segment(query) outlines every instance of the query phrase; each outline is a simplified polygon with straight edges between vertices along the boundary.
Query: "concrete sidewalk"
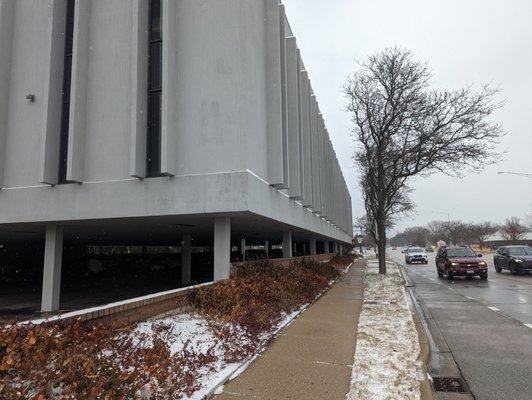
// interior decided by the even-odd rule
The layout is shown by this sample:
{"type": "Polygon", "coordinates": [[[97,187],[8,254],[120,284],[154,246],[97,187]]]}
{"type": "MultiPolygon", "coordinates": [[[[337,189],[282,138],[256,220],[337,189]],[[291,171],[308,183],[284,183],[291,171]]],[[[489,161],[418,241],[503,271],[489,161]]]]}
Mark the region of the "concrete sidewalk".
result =
{"type": "Polygon", "coordinates": [[[355,349],[359,313],[362,306],[363,282],[366,260],[357,260],[345,276],[322,297],[299,316],[289,327],[285,329],[251,366],[241,375],[225,385],[224,393],[215,397],[220,400],[239,399],[326,399],[330,400],[339,399],[344,400],[349,388],[355,349]]]}

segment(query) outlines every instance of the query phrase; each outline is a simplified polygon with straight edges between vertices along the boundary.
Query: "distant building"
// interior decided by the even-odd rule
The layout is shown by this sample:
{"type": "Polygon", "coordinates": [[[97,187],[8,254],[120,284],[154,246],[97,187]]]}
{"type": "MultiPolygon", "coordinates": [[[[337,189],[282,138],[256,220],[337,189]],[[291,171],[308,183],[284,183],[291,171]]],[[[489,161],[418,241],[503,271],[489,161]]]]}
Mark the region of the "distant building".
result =
{"type": "Polygon", "coordinates": [[[485,240],[485,244],[490,247],[495,248],[506,245],[527,245],[532,246],[532,230],[523,234],[519,239],[514,241],[506,239],[500,232],[498,232],[490,236],[485,240]]]}

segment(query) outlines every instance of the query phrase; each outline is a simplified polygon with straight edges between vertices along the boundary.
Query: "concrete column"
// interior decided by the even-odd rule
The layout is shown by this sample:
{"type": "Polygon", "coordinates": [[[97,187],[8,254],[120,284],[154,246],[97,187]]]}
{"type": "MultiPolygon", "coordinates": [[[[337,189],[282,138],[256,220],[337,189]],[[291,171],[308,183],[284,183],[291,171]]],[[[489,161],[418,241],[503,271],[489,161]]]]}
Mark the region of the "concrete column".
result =
{"type": "Polygon", "coordinates": [[[41,310],[46,312],[57,311],[59,308],[61,276],[62,257],[63,245],[63,227],[55,225],[46,225],[45,243],[44,266],[42,294],[41,310]]]}
{"type": "Polygon", "coordinates": [[[316,239],[311,239],[310,244],[310,255],[316,255],[316,239]]]}
{"type": "Polygon", "coordinates": [[[217,281],[229,278],[230,274],[231,235],[231,224],[230,217],[218,217],[214,219],[214,281],[217,281]]]}
{"type": "Polygon", "coordinates": [[[191,283],[191,260],[192,250],[191,252],[192,246],[191,242],[192,240],[191,235],[183,235],[182,252],[182,275],[181,273],[182,280],[181,284],[188,285],[191,283]]]}
{"type": "Polygon", "coordinates": [[[266,240],[264,245],[265,249],[266,258],[268,259],[270,258],[271,246],[270,241],[266,240]]]}
{"type": "Polygon", "coordinates": [[[283,258],[291,258],[292,256],[292,230],[288,230],[283,232],[283,242],[282,244],[283,258]]]}
{"type": "Polygon", "coordinates": [[[338,254],[339,250],[338,249],[339,245],[338,247],[338,242],[333,242],[333,253],[338,254]]]}
{"type": "Polygon", "coordinates": [[[343,246],[341,243],[339,246],[339,255],[342,256],[343,256],[343,246]]]}

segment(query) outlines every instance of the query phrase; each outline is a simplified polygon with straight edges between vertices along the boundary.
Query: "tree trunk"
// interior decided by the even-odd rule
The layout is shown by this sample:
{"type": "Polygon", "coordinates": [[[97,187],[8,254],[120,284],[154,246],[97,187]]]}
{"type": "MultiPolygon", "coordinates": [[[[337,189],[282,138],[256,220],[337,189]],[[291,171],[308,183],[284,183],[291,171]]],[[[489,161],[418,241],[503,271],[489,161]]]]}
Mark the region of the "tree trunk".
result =
{"type": "Polygon", "coordinates": [[[386,274],[386,234],[385,221],[383,220],[381,221],[377,221],[378,239],[379,237],[378,243],[378,247],[379,269],[379,274],[386,274]]]}

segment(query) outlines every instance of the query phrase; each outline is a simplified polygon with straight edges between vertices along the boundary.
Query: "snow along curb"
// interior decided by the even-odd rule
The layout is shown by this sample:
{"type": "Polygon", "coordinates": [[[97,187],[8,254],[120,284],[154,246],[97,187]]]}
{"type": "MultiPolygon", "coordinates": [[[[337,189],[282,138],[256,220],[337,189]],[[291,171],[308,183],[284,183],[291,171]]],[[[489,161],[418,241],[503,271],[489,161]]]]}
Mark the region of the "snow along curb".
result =
{"type": "Polygon", "coordinates": [[[417,400],[421,399],[420,382],[425,378],[419,358],[420,348],[418,335],[410,308],[408,306],[403,277],[398,266],[388,262],[388,272],[385,276],[378,273],[378,263],[370,261],[366,266],[363,305],[359,319],[357,341],[352,373],[350,390],[346,397],[347,400],[363,399],[368,400],[386,400],[390,399],[417,400]]]}
{"type": "MultiPolygon", "coordinates": [[[[203,399],[211,399],[214,395],[223,393],[223,386],[230,381],[234,379],[244,372],[249,366],[254,361],[262,354],[267,347],[263,347],[259,352],[234,367],[224,376],[222,376],[204,396],[203,399]]],[[[281,331],[292,323],[299,315],[320,298],[333,286],[338,282],[341,278],[351,267],[354,263],[350,263],[341,273],[341,276],[335,280],[331,281],[330,286],[316,296],[312,302],[305,305],[287,316],[276,328],[272,333],[271,339],[275,338],[281,331]]]]}

